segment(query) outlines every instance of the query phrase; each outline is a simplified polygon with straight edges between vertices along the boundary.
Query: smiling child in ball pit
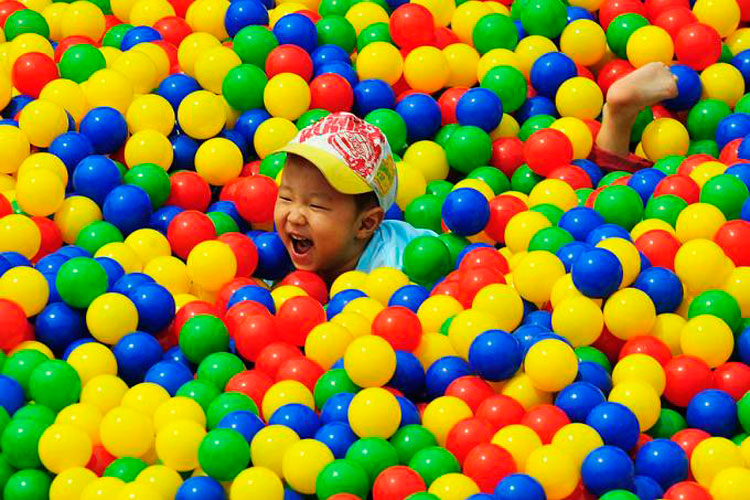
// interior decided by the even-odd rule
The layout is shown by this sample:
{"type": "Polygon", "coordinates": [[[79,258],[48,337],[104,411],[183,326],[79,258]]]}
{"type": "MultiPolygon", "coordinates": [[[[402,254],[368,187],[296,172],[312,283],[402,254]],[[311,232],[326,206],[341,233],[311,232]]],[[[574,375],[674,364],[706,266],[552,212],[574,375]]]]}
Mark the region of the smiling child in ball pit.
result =
{"type": "MultiPolygon", "coordinates": [[[[436,236],[432,230],[418,229],[403,221],[385,219],[385,213],[395,202],[398,179],[395,164],[389,144],[381,130],[350,113],[338,112],[327,116],[300,131],[293,140],[282,149],[287,155],[274,212],[275,225],[296,269],[317,272],[329,285],[344,272],[355,270],[367,272],[380,267],[402,268],[403,251],[412,239],[425,235],[436,236]]],[[[602,126],[589,159],[606,169],[633,171],[650,166],[651,162],[629,152],[630,132],[641,109],[677,95],[676,80],[665,64],[656,62],[648,64],[618,80],[609,89],[602,117],[602,126]]]]}

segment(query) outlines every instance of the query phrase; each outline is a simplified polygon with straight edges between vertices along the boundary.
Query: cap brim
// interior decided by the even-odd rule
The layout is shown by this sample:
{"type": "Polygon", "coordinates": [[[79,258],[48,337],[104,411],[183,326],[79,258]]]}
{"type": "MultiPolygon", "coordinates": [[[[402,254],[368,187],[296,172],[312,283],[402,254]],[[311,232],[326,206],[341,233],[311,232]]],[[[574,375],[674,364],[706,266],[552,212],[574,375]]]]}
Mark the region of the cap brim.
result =
{"type": "Polygon", "coordinates": [[[316,166],[330,184],[338,191],[344,194],[352,195],[361,194],[374,191],[366,182],[346,165],[343,161],[328,153],[310,145],[297,143],[290,143],[278,150],[280,151],[298,155],[316,166]]]}

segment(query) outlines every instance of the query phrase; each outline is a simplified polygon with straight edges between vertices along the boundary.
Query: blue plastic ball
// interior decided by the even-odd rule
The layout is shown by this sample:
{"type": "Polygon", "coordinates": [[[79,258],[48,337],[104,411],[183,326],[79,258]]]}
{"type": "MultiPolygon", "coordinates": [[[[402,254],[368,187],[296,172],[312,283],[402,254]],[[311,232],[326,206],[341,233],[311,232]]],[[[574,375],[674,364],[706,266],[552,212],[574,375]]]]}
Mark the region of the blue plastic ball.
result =
{"type": "Polygon", "coordinates": [[[442,116],[437,101],[429,95],[420,93],[415,93],[407,96],[397,103],[395,110],[403,119],[406,125],[408,139],[410,143],[422,140],[432,139],[441,127],[442,116]]]}
{"type": "Polygon", "coordinates": [[[584,422],[593,408],[606,401],[604,394],[597,386],[587,382],[575,382],[562,389],[558,394],[555,400],[555,406],[563,410],[572,422],[584,422]]]}
{"type": "Polygon", "coordinates": [[[605,223],[604,217],[598,212],[592,208],[586,207],[573,207],[562,215],[558,223],[559,227],[566,230],[572,235],[574,239],[581,242],[585,242],[589,234],[595,229],[605,223]]]}
{"type": "Polygon", "coordinates": [[[410,398],[414,398],[420,396],[425,389],[426,380],[425,376],[425,372],[420,362],[416,356],[410,352],[404,351],[396,351],[396,370],[388,385],[398,390],[410,398]]]}
{"type": "Polygon", "coordinates": [[[271,117],[269,113],[264,109],[253,109],[246,111],[239,116],[235,124],[234,129],[242,134],[248,144],[252,146],[255,133],[260,125],[262,123],[271,117]]]}
{"type": "Polygon", "coordinates": [[[352,400],[354,398],[354,394],[350,393],[339,393],[330,397],[323,406],[320,415],[321,424],[326,425],[332,422],[341,422],[348,423],[348,410],[352,400]]]}
{"type": "Polygon", "coordinates": [[[736,348],[740,359],[744,364],[750,364],[750,326],[749,328],[745,328],[742,332],[737,338],[736,342],[737,344],[736,348]]]}
{"type": "Polygon", "coordinates": [[[581,477],[586,489],[596,496],[600,496],[609,491],[619,489],[634,490],[634,465],[627,453],[617,446],[602,446],[591,451],[584,460],[581,467],[581,477]]]}
{"type": "Polygon", "coordinates": [[[275,306],[270,291],[262,287],[255,285],[246,285],[236,290],[231,296],[227,304],[227,309],[240,302],[247,300],[256,302],[266,307],[271,314],[275,314],[275,306]]]}
{"type": "Polygon", "coordinates": [[[449,193],[444,200],[441,211],[442,217],[446,225],[453,233],[464,236],[468,236],[476,234],[482,231],[488,222],[490,214],[489,204],[483,194],[474,189],[468,188],[459,188],[449,193]]]}
{"type": "Polygon", "coordinates": [[[144,378],[145,382],[154,383],[163,387],[170,395],[174,397],[181,386],[191,380],[193,380],[193,375],[190,369],[183,364],[173,361],[160,361],[152,366],[147,372],[144,378]]]}
{"type": "Polygon", "coordinates": [[[168,227],[174,217],[185,210],[183,208],[172,205],[168,205],[160,208],[153,213],[150,218],[148,227],[156,230],[165,235],[167,234],[168,227]]]}
{"type": "Polygon", "coordinates": [[[136,230],[146,226],[150,220],[152,213],[152,207],[150,199],[145,190],[138,186],[132,185],[121,185],[116,187],[109,193],[105,199],[102,212],[106,221],[111,223],[117,227],[125,236],[136,230]]]}
{"type": "MultiPolygon", "coordinates": [[[[750,187],[750,164],[744,163],[737,163],[727,168],[724,173],[728,175],[734,176],[741,180],[746,186],[750,187]]],[[[750,153],[750,142],[748,145],[748,153],[750,153]]],[[[743,143],[747,140],[743,139],[743,143]]]]}
{"type": "Polygon", "coordinates": [[[600,181],[604,175],[600,167],[593,162],[587,159],[576,159],[572,161],[573,165],[577,166],[585,171],[591,180],[593,186],[597,186],[600,181]]]}
{"type": "Polygon", "coordinates": [[[634,484],[636,495],[640,500],[657,500],[663,497],[664,490],[656,481],[649,477],[644,475],[636,475],[634,478],[634,484]]]}
{"type": "Polygon", "coordinates": [[[37,316],[34,323],[36,339],[49,347],[52,351],[58,355],[62,354],[69,345],[76,340],[83,337],[86,333],[85,320],[81,312],[74,309],[62,302],[49,303],[37,316]]]}
{"type": "Polygon", "coordinates": [[[734,113],[727,116],[720,121],[717,127],[715,135],[718,147],[721,149],[729,142],[735,139],[744,137],[750,133],[750,115],[742,113],[734,113]]]}
{"type": "Polygon", "coordinates": [[[602,298],[609,296],[618,289],[623,277],[623,269],[621,263],[611,251],[600,248],[593,248],[583,253],[573,264],[571,271],[573,283],[578,290],[587,297],[602,298]]]}
{"type": "Polygon", "coordinates": [[[308,52],[312,52],[316,47],[318,43],[318,37],[315,25],[309,18],[301,14],[295,13],[283,15],[273,26],[273,33],[280,44],[291,44],[299,46],[308,52]]]}
{"type": "Polygon", "coordinates": [[[644,205],[646,204],[653,193],[658,183],[667,176],[665,173],[654,168],[645,168],[634,173],[628,181],[627,185],[636,191],[640,195],[644,205]]]}
{"type": "Polygon", "coordinates": [[[552,331],[551,313],[549,311],[541,310],[536,310],[525,314],[522,323],[524,325],[537,326],[552,331]]]}
{"type": "Polygon", "coordinates": [[[560,85],[565,81],[578,75],[578,71],[575,63],[570,57],[563,53],[559,52],[550,52],[541,56],[533,63],[530,74],[530,80],[532,85],[538,94],[550,98],[554,98],[560,85]]]}
{"type": "Polygon", "coordinates": [[[88,138],[97,154],[108,154],[116,151],[125,144],[128,134],[128,128],[127,123],[123,115],[116,109],[109,107],[97,107],[88,111],[81,121],[80,126],[80,133],[88,138]]]}
{"type": "Polygon", "coordinates": [[[348,303],[354,299],[368,296],[360,290],[352,289],[347,289],[337,293],[330,299],[327,305],[326,310],[327,319],[329,320],[339,314],[348,303]]]}
{"type": "Polygon", "coordinates": [[[395,106],[395,95],[392,87],[382,80],[378,79],[369,79],[360,81],[353,87],[354,101],[353,111],[359,116],[364,116],[374,110],[384,108],[393,109],[395,106]]]}
{"type": "Polygon", "coordinates": [[[473,370],[483,378],[492,381],[498,381],[508,379],[519,369],[523,359],[523,352],[521,344],[516,337],[502,330],[488,330],[475,338],[469,349],[469,362],[473,370]]]}
{"type": "Polygon", "coordinates": [[[689,474],[689,462],[687,454],[677,443],[668,439],[656,439],[643,445],[636,456],[635,461],[636,473],[650,478],[656,481],[662,489],[666,490],[674,484],[687,479],[689,474]]]}
{"type": "Polygon", "coordinates": [[[426,386],[428,398],[432,399],[444,395],[446,389],[453,381],[460,377],[472,374],[472,370],[469,364],[458,356],[447,356],[439,359],[432,363],[426,373],[426,386]]]}
{"type": "Polygon", "coordinates": [[[297,403],[289,403],[281,406],[272,414],[268,421],[269,425],[282,425],[288,427],[296,432],[302,440],[312,438],[320,427],[320,420],[314,410],[305,405],[297,403]]]}
{"type": "Polygon", "coordinates": [[[591,410],[586,420],[586,424],[594,428],[601,436],[605,444],[620,448],[624,450],[631,450],[636,444],[640,434],[640,430],[638,420],[632,411],[622,404],[611,402],[605,402],[598,405],[591,410]]]}
{"type": "Polygon", "coordinates": [[[556,255],[564,265],[566,272],[570,272],[575,261],[584,253],[593,248],[589,245],[580,241],[573,241],[564,245],[555,253],[556,255]]]}
{"type": "Polygon", "coordinates": [[[183,134],[172,134],[169,138],[172,145],[173,153],[173,167],[178,169],[191,170],[194,168],[194,162],[195,156],[199,147],[199,143],[195,140],[188,136],[183,134]]]}
{"type": "MultiPolygon", "coordinates": [[[[34,267],[39,271],[43,273],[49,273],[56,274],[60,268],[69,258],[66,257],[55,252],[44,257],[39,260],[34,267]]],[[[5,269],[0,272],[1,276],[4,272],[4,271],[10,268],[10,264],[5,258],[0,256],[2,264],[0,264],[5,269]],[[3,266],[7,264],[7,269],[3,266]]]]}
{"type": "Polygon", "coordinates": [[[156,338],[147,333],[137,331],[123,336],[112,349],[114,355],[117,361],[118,371],[118,376],[131,385],[142,382],[146,374],[150,368],[162,359],[163,351],[161,346],[156,338]]]}
{"type": "Polygon", "coordinates": [[[189,94],[202,89],[199,83],[192,77],[183,73],[175,73],[164,78],[156,89],[155,93],[167,100],[176,111],[184,98],[189,94]]]}
{"type": "Polygon", "coordinates": [[[259,416],[249,411],[235,411],[227,414],[221,419],[215,428],[225,428],[232,429],[240,433],[247,442],[251,444],[253,437],[266,426],[259,416]]]}
{"type": "Polygon", "coordinates": [[[20,408],[24,405],[25,401],[24,389],[18,381],[6,375],[0,375],[0,407],[4,408],[11,417],[20,408]]]}
{"type": "Polygon", "coordinates": [[[73,170],[72,179],[73,188],[76,194],[90,198],[98,204],[103,205],[107,196],[112,190],[121,185],[122,181],[120,171],[114,161],[104,156],[98,155],[90,155],[81,160],[73,170]]]}
{"type": "Polygon", "coordinates": [[[311,57],[314,67],[320,67],[326,64],[334,62],[341,62],[348,65],[351,64],[350,55],[341,47],[332,44],[320,45],[312,52],[311,57]]]}
{"type": "Polygon", "coordinates": [[[188,478],[181,484],[176,493],[175,500],[226,500],[226,495],[223,486],[216,480],[208,476],[197,476],[188,478]]]}
{"type": "Polygon", "coordinates": [[[330,73],[336,74],[345,78],[351,87],[354,88],[358,82],[358,75],[350,63],[339,61],[332,61],[315,68],[314,77],[330,73]]]}
{"type": "Polygon", "coordinates": [[[152,42],[162,40],[162,36],[161,33],[152,27],[148,26],[137,26],[128,30],[122,38],[119,50],[126,51],[141,43],[152,42]]]}
{"type": "Polygon", "coordinates": [[[330,449],[336,459],[343,459],[350,447],[358,438],[347,423],[339,421],[334,421],[320,427],[314,435],[314,439],[323,443],[330,449]]]}
{"type": "Polygon", "coordinates": [[[592,384],[601,390],[606,395],[612,390],[612,382],[610,374],[606,370],[606,369],[597,363],[590,361],[579,362],[579,369],[576,381],[587,382],[592,384]]]}
{"type": "Polygon", "coordinates": [[[195,368],[194,367],[193,363],[188,360],[185,356],[184,352],[180,349],[179,344],[165,351],[162,357],[162,361],[172,361],[180,363],[191,369],[195,368]]]}
{"type": "Polygon", "coordinates": [[[456,115],[459,124],[463,126],[470,125],[476,126],[484,130],[489,133],[499,125],[503,115],[503,106],[501,100],[494,91],[480,87],[469,89],[459,99],[456,106],[456,115]]]}
{"type": "Polygon", "coordinates": [[[750,49],[746,49],[738,53],[732,58],[731,63],[734,67],[738,69],[742,75],[745,82],[746,89],[750,84],[750,49]]]}
{"type": "Polygon", "coordinates": [[[507,475],[498,483],[494,491],[494,497],[498,500],[546,500],[546,495],[543,488],[539,482],[531,476],[520,473],[507,475]]]}
{"type": "Polygon", "coordinates": [[[625,239],[628,241],[632,241],[630,234],[625,228],[616,224],[605,223],[596,227],[589,233],[586,239],[586,243],[595,246],[602,241],[609,238],[617,237],[625,239]]]}
{"type": "Polygon", "coordinates": [[[142,284],[127,294],[137,309],[139,318],[138,329],[147,332],[155,334],[167,327],[175,316],[175,302],[171,293],[164,287],[155,283],[142,284]]]}
{"type": "Polygon", "coordinates": [[[689,402],[686,415],[687,422],[690,427],[700,429],[716,436],[731,437],[735,434],[738,425],[737,410],[737,405],[733,398],[726,392],[718,389],[707,389],[696,394],[689,402]]]}
{"type": "Polygon", "coordinates": [[[266,26],[269,22],[269,17],[267,9],[262,3],[257,0],[238,0],[230,3],[225,15],[225,27],[230,37],[234,37],[242,28],[252,25],[257,25],[266,26]]]}
{"type": "Polygon", "coordinates": [[[107,275],[108,279],[108,289],[111,289],[114,285],[125,273],[123,267],[115,260],[109,257],[98,257],[94,259],[100,263],[102,267],[105,271],[107,275]]]}
{"type": "Polygon", "coordinates": [[[86,136],[77,132],[69,132],[60,135],[53,140],[48,149],[48,152],[56,156],[62,160],[69,172],[73,171],[80,161],[89,156],[94,154],[94,150],[92,144],[86,136]]]}
{"type": "Polygon", "coordinates": [[[642,271],[636,279],[632,286],[643,291],[650,297],[654,304],[657,314],[675,312],[682,302],[683,298],[683,286],[676,274],[668,269],[660,267],[651,267],[642,271]]]}
{"type": "Polygon", "coordinates": [[[86,343],[95,342],[95,340],[91,337],[83,337],[71,342],[69,346],[65,350],[63,354],[61,359],[67,360],[72,352],[79,346],[86,343]]]}
{"type": "Polygon", "coordinates": [[[583,19],[595,21],[594,15],[583,7],[571,6],[566,6],[567,18],[567,22],[569,25],[572,21],[583,19]]]}
{"type": "Polygon", "coordinates": [[[419,410],[412,401],[403,396],[395,396],[398,402],[401,410],[401,420],[399,426],[402,427],[409,425],[421,424],[421,418],[419,410]]]}
{"type": "Polygon", "coordinates": [[[391,296],[388,303],[388,307],[399,306],[405,307],[416,313],[419,307],[429,296],[429,292],[423,287],[419,285],[405,285],[394,292],[391,296]]]}
{"type": "Polygon", "coordinates": [[[266,232],[259,235],[254,239],[258,252],[258,264],[254,275],[262,279],[277,280],[281,279],[293,269],[293,265],[290,257],[277,232],[266,232]]]}
{"type": "Polygon", "coordinates": [[[700,100],[702,91],[702,83],[698,74],[695,70],[688,66],[680,64],[675,64],[670,66],[670,70],[673,75],[677,77],[677,84],[678,94],[676,97],[663,101],[663,105],[668,109],[678,111],[689,110],[700,100]]]}

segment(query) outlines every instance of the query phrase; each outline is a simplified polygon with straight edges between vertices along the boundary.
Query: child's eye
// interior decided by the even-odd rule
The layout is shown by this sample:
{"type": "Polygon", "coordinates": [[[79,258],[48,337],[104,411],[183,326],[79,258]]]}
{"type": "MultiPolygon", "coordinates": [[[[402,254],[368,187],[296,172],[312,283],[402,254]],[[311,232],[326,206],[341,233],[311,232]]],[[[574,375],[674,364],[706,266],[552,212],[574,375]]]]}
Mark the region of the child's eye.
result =
{"type": "Polygon", "coordinates": [[[327,207],[326,207],[319,205],[315,204],[311,204],[310,207],[316,210],[328,210],[327,207]]]}
{"type": "Polygon", "coordinates": [[[288,197],[284,196],[279,196],[279,199],[285,202],[289,202],[292,200],[288,197]]]}

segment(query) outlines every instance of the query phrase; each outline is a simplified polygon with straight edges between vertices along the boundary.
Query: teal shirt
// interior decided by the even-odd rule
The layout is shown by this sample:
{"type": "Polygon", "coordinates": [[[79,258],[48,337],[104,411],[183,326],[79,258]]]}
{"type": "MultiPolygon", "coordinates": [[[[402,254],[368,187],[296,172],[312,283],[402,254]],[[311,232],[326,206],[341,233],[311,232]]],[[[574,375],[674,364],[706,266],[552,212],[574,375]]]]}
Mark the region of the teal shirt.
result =
{"type": "Polygon", "coordinates": [[[376,231],[360,258],[356,270],[368,273],[378,267],[389,267],[401,270],[403,262],[404,251],[409,242],[420,236],[437,236],[435,232],[428,229],[418,229],[405,222],[396,220],[384,220],[376,231]]]}

